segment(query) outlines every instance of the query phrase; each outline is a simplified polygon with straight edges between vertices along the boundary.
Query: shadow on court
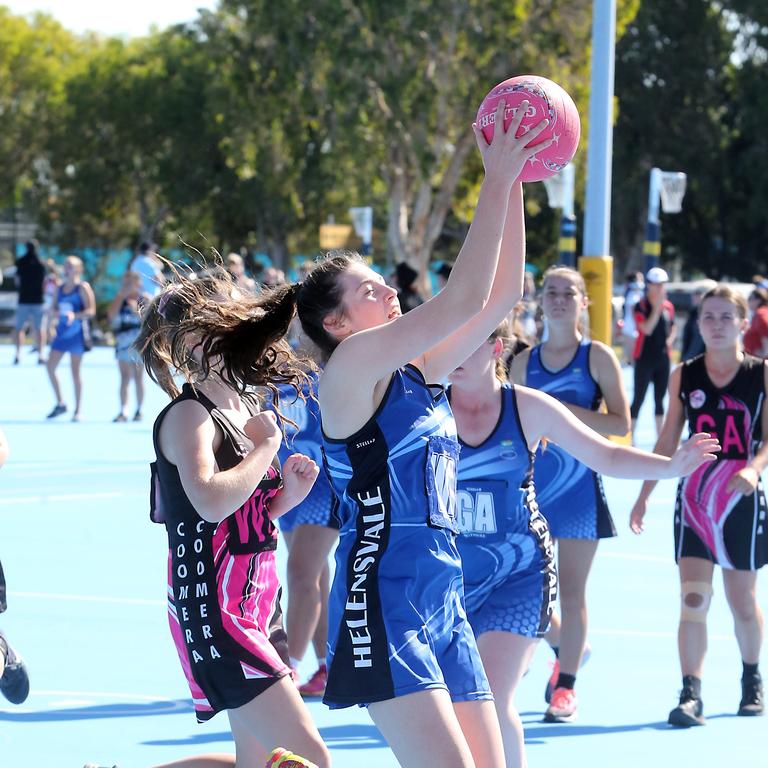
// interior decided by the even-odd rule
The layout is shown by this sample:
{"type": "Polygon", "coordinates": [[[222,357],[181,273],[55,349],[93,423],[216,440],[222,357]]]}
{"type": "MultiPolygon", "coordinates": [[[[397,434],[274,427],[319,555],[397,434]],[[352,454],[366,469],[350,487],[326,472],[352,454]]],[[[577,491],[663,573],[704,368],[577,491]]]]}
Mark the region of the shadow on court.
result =
{"type": "MultiPolygon", "coordinates": [[[[532,718],[523,720],[526,744],[543,744],[550,738],[580,736],[592,736],[636,732],[645,730],[666,731],[672,733],[691,730],[674,728],[668,724],[666,720],[653,722],[615,725],[611,726],[589,725],[583,725],[568,723],[544,723],[541,718],[543,714],[534,712],[522,712],[520,716],[532,718]]],[[[736,718],[737,714],[729,713],[706,715],[707,720],[727,719],[736,718]]]]}
{"type": "MultiPolygon", "coordinates": [[[[325,743],[332,749],[350,749],[387,748],[386,744],[378,730],[375,726],[362,724],[351,724],[338,726],[329,726],[318,728],[325,743]]],[[[224,732],[189,735],[185,738],[153,740],[142,742],[146,746],[183,746],[200,745],[231,740],[231,734],[227,731],[224,732]]]]}

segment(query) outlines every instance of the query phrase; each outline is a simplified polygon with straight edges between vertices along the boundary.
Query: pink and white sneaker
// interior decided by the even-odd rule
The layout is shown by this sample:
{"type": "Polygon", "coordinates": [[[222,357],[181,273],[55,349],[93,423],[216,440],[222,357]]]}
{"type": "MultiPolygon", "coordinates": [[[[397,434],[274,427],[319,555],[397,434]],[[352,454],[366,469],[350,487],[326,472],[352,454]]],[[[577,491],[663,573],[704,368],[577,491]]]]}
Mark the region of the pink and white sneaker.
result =
{"type": "Polygon", "coordinates": [[[299,687],[299,693],[305,697],[321,697],[324,695],[327,683],[327,669],[325,664],[321,664],[314,674],[310,678],[308,681],[299,687]]]}

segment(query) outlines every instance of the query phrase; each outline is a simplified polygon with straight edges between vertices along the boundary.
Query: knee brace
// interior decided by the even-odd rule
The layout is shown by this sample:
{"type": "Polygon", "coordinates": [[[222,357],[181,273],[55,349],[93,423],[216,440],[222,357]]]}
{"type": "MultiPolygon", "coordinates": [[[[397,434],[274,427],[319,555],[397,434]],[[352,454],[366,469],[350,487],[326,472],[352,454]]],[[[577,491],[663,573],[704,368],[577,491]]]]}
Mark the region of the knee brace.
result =
{"type": "Polygon", "coordinates": [[[705,623],[713,592],[711,584],[707,582],[695,581],[686,581],[681,584],[681,621],[686,621],[700,623],[705,623]]]}

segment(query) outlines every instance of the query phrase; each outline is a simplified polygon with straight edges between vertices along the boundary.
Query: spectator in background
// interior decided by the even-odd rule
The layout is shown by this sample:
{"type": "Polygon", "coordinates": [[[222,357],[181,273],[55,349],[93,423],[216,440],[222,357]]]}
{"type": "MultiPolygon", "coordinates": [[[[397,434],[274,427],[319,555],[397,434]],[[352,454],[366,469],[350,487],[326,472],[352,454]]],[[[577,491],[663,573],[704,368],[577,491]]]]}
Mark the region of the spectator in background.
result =
{"type": "Polygon", "coordinates": [[[72,417],[72,421],[79,421],[82,392],[80,371],[83,354],[90,348],[90,320],[95,314],[96,303],[93,291],[90,285],[82,280],[83,266],[82,260],[75,256],[68,256],[64,263],[64,280],[54,299],[53,312],[58,318],[56,337],[51,347],[47,368],[56,399],[56,405],[46,418],[54,418],[66,412],[67,407],[63,399],[56,369],[64,354],[69,353],[75,393],[75,409],[72,417]]]}
{"type": "Polygon", "coordinates": [[[27,241],[25,254],[16,261],[16,284],[18,291],[18,302],[15,325],[15,336],[16,352],[13,365],[19,364],[26,326],[31,325],[35,335],[40,364],[45,364],[44,351],[46,342],[43,315],[44,298],[43,285],[45,277],[45,267],[38,255],[38,245],[35,240],[27,241]]]}
{"type": "Polygon", "coordinates": [[[692,295],[692,307],[683,330],[681,358],[682,363],[704,353],[705,347],[703,339],[700,332],[698,323],[699,317],[699,306],[704,295],[717,286],[717,282],[708,280],[698,285],[695,289],[692,295]]]}
{"type": "Polygon", "coordinates": [[[236,286],[242,290],[251,293],[256,293],[256,284],[254,280],[246,275],[244,259],[239,254],[232,252],[227,255],[226,260],[226,269],[236,286]]]}
{"type": "Polygon", "coordinates": [[[418,292],[414,286],[414,284],[420,274],[405,262],[399,262],[395,268],[395,276],[397,283],[399,303],[403,314],[424,303],[424,299],[418,292]]]}
{"type": "Polygon", "coordinates": [[[622,364],[632,365],[633,360],[633,352],[638,334],[635,322],[634,313],[635,307],[644,297],[645,286],[642,272],[630,272],[626,275],[625,282],[623,316],[621,326],[621,343],[623,354],[622,364]]]}
{"type": "Polygon", "coordinates": [[[655,406],[656,433],[660,435],[664,414],[664,402],[671,366],[671,351],[676,331],[673,304],[667,300],[665,285],[669,280],[667,272],[659,267],[652,267],[646,275],[646,295],[635,307],[634,314],[638,335],[634,352],[634,391],[631,409],[633,440],[637,418],[649,386],[653,381],[655,406]]]}
{"type": "Polygon", "coordinates": [[[523,293],[521,301],[515,306],[515,311],[519,329],[523,336],[533,344],[540,337],[539,327],[537,323],[537,317],[538,305],[536,299],[536,292],[535,279],[532,272],[528,271],[524,272],[523,293]]]}
{"type": "Polygon", "coordinates": [[[129,264],[129,270],[140,275],[142,280],[142,293],[153,297],[159,294],[166,281],[163,272],[163,264],[155,251],[156,247],[144,241],[140,246],[138,251],[129,264]]]}
{"type": "Polygon", "coordinates": [[[753,290],[748,299],[751,320],[750,325],[744,335],[743,344],[746,352],[757,357],[768,358],[768,289],[758,287],[753,290]]]}
{"type": "Polygon", "coordinates": [[[284,271],[274,266],[271,266],[264,269],[262,276],[262,286],[265,288],[272,288],[280,286],[286,283],[286,279],[284,271]]]}
{"type": "Polygon", "coordinates": [[[132,421],[141,421],[144,392],[144,383],[143,379],[144,369],[140,355],[133,345],[139,333],[141,325],[141,310],[145,301],[151,298],[142,292],[142,277],[138,273],[127,271],[123,274],[122,286],[106,312],[115,334],[116,357],[120,376],[120,411],[113,421],[117,423],[128,421],[128,392],[131,381],[135,383],[136,409],[132,421]]]}

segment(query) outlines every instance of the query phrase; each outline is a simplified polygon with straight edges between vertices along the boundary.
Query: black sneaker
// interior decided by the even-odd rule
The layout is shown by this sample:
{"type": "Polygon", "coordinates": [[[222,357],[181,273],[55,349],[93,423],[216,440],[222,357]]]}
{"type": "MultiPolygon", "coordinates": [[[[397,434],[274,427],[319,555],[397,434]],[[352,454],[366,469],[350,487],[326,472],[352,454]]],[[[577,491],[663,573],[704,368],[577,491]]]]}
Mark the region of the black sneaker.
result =
{"type": "Polygon", "coordinates": [[[759,716],[763,715],[764,709],[764,697],[762,681],[760,676],[756,675],[746,679],[742,679],[742,696],[738,711],[738,716],[759,716]]]}
{"type": "Polygon", "coordinates": [[[65,413],[67,409],[66,405],[62,404],[57,404],[53,409],[47,416],[46,419],[51,419],[59,416],[65,413]]]}
{"type": "Polygon", "coordinates": [[[696,696],[691,689],[685,688],[681,692],[679,705],[669,713],[668,724],[677,727],[684,728],[704,725],[706,721],[703,715],[703,703],[701,698],[696,696]]]}
{"type": "Polygon", "coordinates": [[[3,674],[0,678],[0,691],[11,704],[22,704],[28,696],[30,688],[28,674],[24,663],[8,643],[4,635],[0,632],[0,652],[5,658],[5,665],[3,674]]]}

